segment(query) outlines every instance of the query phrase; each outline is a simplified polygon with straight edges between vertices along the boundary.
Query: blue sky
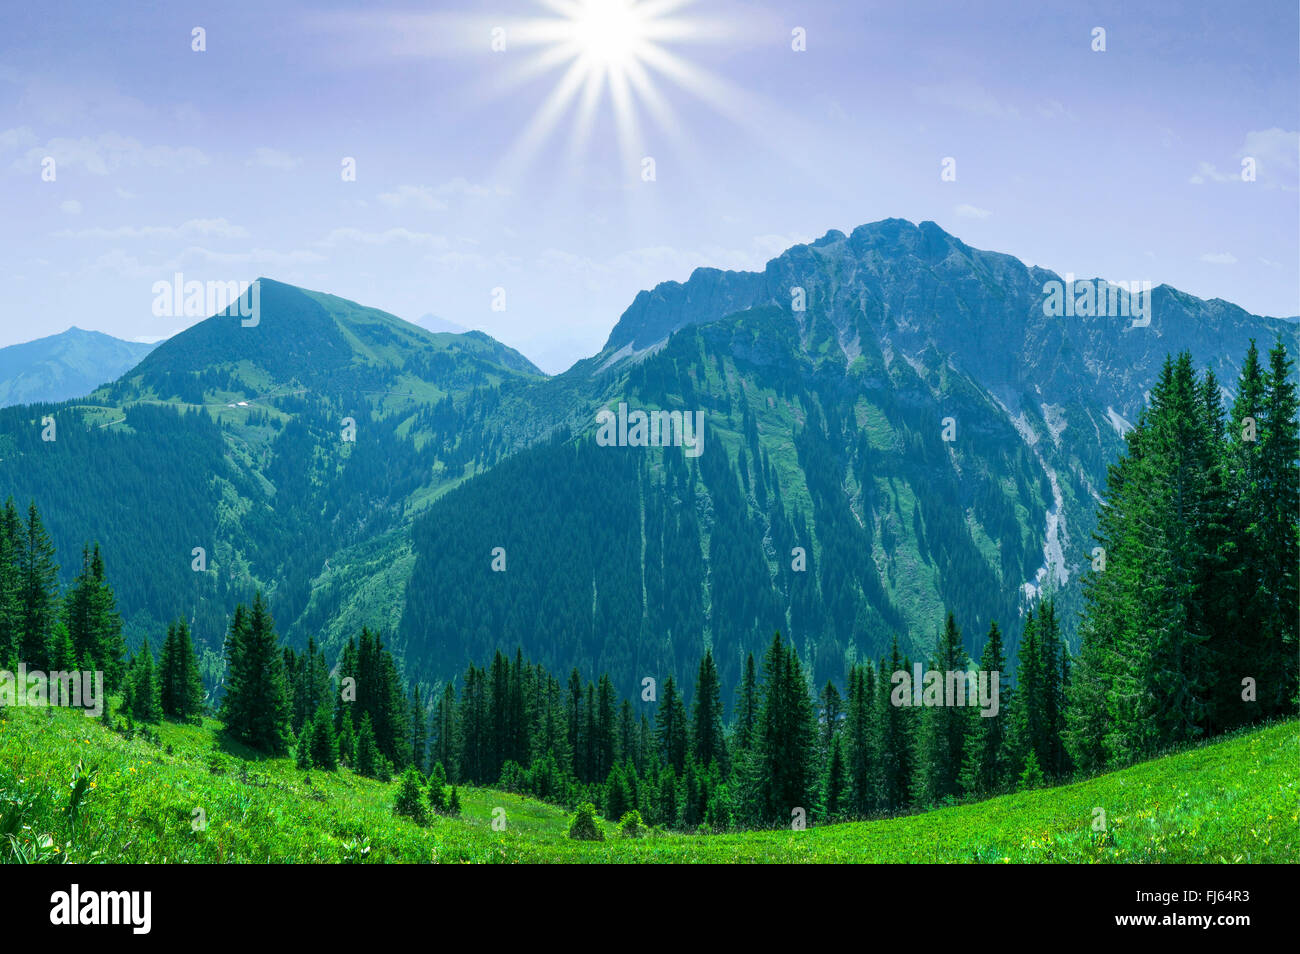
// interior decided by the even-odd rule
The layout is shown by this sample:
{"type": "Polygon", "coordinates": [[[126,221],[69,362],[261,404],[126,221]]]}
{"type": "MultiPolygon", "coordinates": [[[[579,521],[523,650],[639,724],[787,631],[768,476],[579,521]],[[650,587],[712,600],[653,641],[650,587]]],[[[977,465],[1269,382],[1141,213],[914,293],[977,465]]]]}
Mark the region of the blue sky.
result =
{"type": "Polygon", "coordinates": [[[636,291],[707,266],[756,269],[791,244],[887,217],[935,221],[968,243],[1081,277],[1160,282],[1272,316],[1300,314],[1300,182],[1296,3],[889,3],[642,0],[660,54],[635,50],[617,20],[607,33],[577,33],[584,56],[630,78],[638,63],[653,93],[614,97],[606,75],[585,112],[581,85],[544,136],[528,138],[572,64],[556,39],[575,27],[562,11],[583,0],[490,0],[412,3],[221,3],[5,3],[0,55],[0,346],[79,326],[141,340],[168,335],[194,320],[153,315],[153,284],[181,272],[188,281],[250,280],[262,275],[330,292],[413,319],[428,313],[493,334],[553,372],[598,349],[636,291]],[[956,159],[956,181],[941,181],[943,158],[956,159]],[[356,159],[356,181],[342,181],[343,157],[356,159]],[[1240,179],[1245,156],[1256,160],[1256,181],[1240,179]],[[1105,28],[1105,52],[1093,51],[1093,27],[1105,28]],[[55,181],[42,181],[44,157],[55,157],[55,181]],[[206,50],[192,50],[193,28],[205,30],[206,50]],[[505,288],[505,310],[492,310],[495,288],[505,288]],[[654,181],[643,180],[643,158],[654,158],[654,181]],[[803,28],[807,49],[792,50],[795,29],[803,28]]]}

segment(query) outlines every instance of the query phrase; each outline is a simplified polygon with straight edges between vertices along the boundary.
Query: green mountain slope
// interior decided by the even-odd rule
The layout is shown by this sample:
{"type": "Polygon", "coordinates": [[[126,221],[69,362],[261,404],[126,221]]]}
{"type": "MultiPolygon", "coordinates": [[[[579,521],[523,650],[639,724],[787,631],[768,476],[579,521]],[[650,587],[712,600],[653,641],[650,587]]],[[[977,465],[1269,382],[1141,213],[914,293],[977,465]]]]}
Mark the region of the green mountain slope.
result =
{"type": "Polygon", "coordinates": [[[340,772],[296,772],[290,758],[253,760],[216,742],[217,723],[160,725],[158,743],[114,734],[96,721],[69,710],[9,709],[0,714],[0,816],[17,836],[3,857],[19,850],[32,860],[105,861],[134,863],[313,862],[859,862],[1295,863],[1300,860],[1298,725],[1293,721],[1239,733],[1207,745],[1058,788],[1023,792],[902,818],[811,827],[806,830],[713,835],[654,833],[644,839],[624,839],[607,823],[605,843],[574,842],[565,836],[570,816],[560,808],[493,789],[464,789],[462,818],[436,818],[423,828],[392,814],[395,786],[340,772]],[[67,810],[77,776],[86,778],[74,818],[67,810]],[[1093,830],[1098,807],[1105,810],[1106,831],[1093,830]],[[505,811],[505,831],[491,826],[497,810],[505,811]]]}
{"type": "Polygon", "coordinates": [[[448,678],[497,644],[515,645],[555,670],[595,667],[629,688],[646,675],[686,675],[707,644],[714,650],[726,690],[735,686],[746,652],[758,652],[776,628],[790,634],[812,666],[815,682],[842,681],[851,659],[882,654],[895,632],[913,655],[924,653],[951,607],[976,654],[991,621],[997,620],[1015,650],[1024,606],[1048,588],[1056,592],[1067,635],[1072,640],[1081,577],[1090,565],[1098,494],[1167,352],[1187,349],[1231,386],[1250,339],[1297,338],[1289,325],[1161,287],[1151,291],[1150,325],[1134,326],[1131,317],[1048,317],[1042,287],[1057,276],[1004,255],[972,249],[932,224],[889,220],[788,250],[760,275],[700,269],[685,284],[667,283],[637,296],[599,355],[512,395],[511,416],[543,423],[535,408],[548,406],[577,449],[537,448],[439,502],[416,529],[414,567],[399,642],[417,673],[448,678]],[[678,451],[594,447],[595,408],[700,411],[706,420],[705,453],[693,460],[678,451]],[[493,573],[489,554],[500,545],[508,554],[506,573],[493,573]],[[807,570],[794,570],[796,546],[807,552],[807,570]]]}
{"type": "Polygon", "coordinates": [[[205,320],[160,346],[127,376],[78,402],[17,407],[0,411],[0,493],[39,501],[63,561],[69,562],[84,540],[99,540],[114,572],[119,601],[132,644],[148,633],[156,639],[169,617],[192,618],[200,644],[219,648],[230,609],[259,586],[271,593],[286,630],[305,641],[308,633],[327,642],[360,617],[381,626],[399,616],[410,517],[444,489],[493,464],[503,451],[479,424],[502,388],[539,377],[527,359],[480,333],[436,335],[371,308],[263,279],[259,324],[245,328],[234,311],[205,320]],[[54,418],[55,440],[43,440],[42,419],[54,418]]]}
{"type": "Polygon", "coordinates": [[[627,688],[646,675],[686,677],[706,645],[713,646],[728,698],[744,658],[779,629],[793,637],[818,680],[841,679],[851,659],[880,655],[895,632],[913,657],[926,653],[948,607],[956,611],[972,652],[996,619],[1014,653],[1024,603],[1053,588],[1069,636],[1104,474],[1167,353],[1187,349],[1230,387],[1250,338],[1300,340],[1296,326],[1162,287],[1152,290],[1149,326],[1116,317],[1047,317],[1042,286],[1057,276],[1004,255],[973,249],[932,224],[887,220],[790,249],[757,274],[708,270],[637,295],[600,353],[549,379],[518,354],[480,333],[438,334],[339,298],[261,279],[259,324],[246,328],[233,312],[208,319],[160,346],[127,375],[81,402],[0,410],[0,494],[37,501],[66,563],[86,539],[102,542],[133,645],[179,614],[193,619],[199,645],[217,649],[234,603],[263,588],[286,640],[302,645],[310,635],[333,649],[365,624],[386,632],[410,675],[447,680],[497,646],[515,643],[549,668],[607,670],[627,688]],[[704,452],[595,446],[596,411],[619,405],[703,414],[704,452]],[[45,416],[57,419],[58,440],[40,440],[45,416]],[[507,571],[492,571],[493,548],[505,548],[507,571]],[[207,569],[191,569],[201,546],[207,569]]]}

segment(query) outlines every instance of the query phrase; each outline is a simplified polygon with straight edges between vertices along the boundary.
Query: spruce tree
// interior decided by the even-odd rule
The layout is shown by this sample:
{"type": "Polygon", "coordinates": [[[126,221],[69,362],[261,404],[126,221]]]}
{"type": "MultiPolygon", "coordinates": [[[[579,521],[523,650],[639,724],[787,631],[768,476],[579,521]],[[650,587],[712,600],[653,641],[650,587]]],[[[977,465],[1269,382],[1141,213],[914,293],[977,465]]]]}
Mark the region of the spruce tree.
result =
{"type": "Polygon", "coordinates": [[[449,806],[447,788],[447,776],[441,761],[435,761],[431,769],[429,777],[428,799],[433,812],[440,814],[447,814],[449,806]]]}
{"type": "Polygon", "coordinates": [[[363,714],[361,726],[356,735],[354,769],[357,774],[367,777],[377,778],[379,774],[379,761],[381,756],[377,749],[372,725],[368,714],[363,714]]]}
{"type": "Polygon", "coordinates": [[[752,651],[747,656],[735,710],[735,730],[736,748],[740,750],[750,750],[754,743],[754,736],[758,715],[758,692],[756,668],[752,651]]]}
{"type": "Polygon", "coordinates": [[[726,749],[724,740],[720,680],[711,650],[707,649],[699,667],[692,706],[693,711],[692,730],[693,753],[697,762],[704,767],[715,761],[724,773],[727,769],[726,749]]]}
{"type": "Polygon", "coordinates": [[[189,719],[200,714],[203,704],[204,694],[195,651],[188,626],[182,619],[171,623],[160,656],[159,666],[160,700],[164,715],[183,720],[189,719]]]}
{"type": "Polygon", "coordinates": [[[394,803],[394,813],[400,816],[407,817],[419,824],[424,824],[427,817],[423,793],[421,789],[422,777],[417,769],[412,765],[406,768],[399,781],[394,803]]]}
{"type": "Polygon", "coordinates": [[[881,660],[877,708],[878,743],[875,748],[878,755],[878,774],[879,806],[886,811],[897,811],[911,803],[914,774],[914,741],[917,718],[916,708],[910,705],[895,705],[891,702],[894,673],[911,674],[910,661],[901,655],[896,634],[892,640],[890,656],[881,660]]]}
{"type": "Polygon", "coordinates": [[[916,797],[922,804],[938,803],[959,793],[959,778],[969,719],[964,708],[957,706],[955,697],[959,682],[965,682],[968,659],[952,612],[947,614],[944,632],[938,641],[931,671],[941,677],[942,702],[937,705],[927,705],[923,708],[916,746],[916,797]],[[948,692],[951,686],[954,698],[949,699],[948,692]]]}
{"type": "Polygon", "coordinates": [[[328,709],[322,706],[304,727],[304,734],[309,734],[313,765],[326,771],[337,771],[339,759],[339,746],[328,709]]]}
{"type": "Polygon", "coordinates": [[[277,648],[273,621],[259,591],[250,612],[238,606],[226,642],[227,680],[221,715],[227,731],[242,743],[271,754],[281,754],[286,751],[291,737],[290,719],[291,709],[281,655],[277,648]]]}
{"type": "Polygon", "coordinates": [[[969,794],[996,791],[1010,782],[1010,761],[1006,726],[1008,721],[1006,713],[1011,702],[1010,679],[1000,630],[996,622],[992,622],[981,654],[979,669],[992,693],[996,684],[998,707],[996,714],[986,715],[981,707],[972,707],[961,778],[962,790],[969,794]]]}
{"type": "Polygon", "coordinates": [[[684,773],[688,749],[686,714],[684,704],[678,692],[673,678],[670,674],[666,679],[663,688],[662,695],[656,715],[656,733],[660,755],[677,775],[684,773]]]}
{"type": "Polygon", "coordinates": [[[54,548],[34,503],[31,503],[18,554],[20,613],[17,642],[19,659],[34,668],[48,669],[50,643],[58,598],[57,567],[54,548]]]}
{"type": "Polygon", "coordinates": [[[838,734],[833,737],[823,788],[824,794],[824,814],[827,819],[837,820],[843,817],[847,810],[851,794],[843,750],[843,738],[838,734]]]}
{"type": "Polygon", "coordinates": [[[143,641],[133,661],[131,676],[131,714],[136,722],[157,723],[163,715],[159,695],[159,689],[156,677],[152,653],[147,641],[143,641]]]}
{"type": "MultiPolygon", "coordinates": [[[[1298,578],[1300,571],[1300,433],[1296,387],[1293,378],[1294,362],[1288,357],[1280,335],[1270,352],[1265,405],[1266,424],[1259,452],[1262,489],[1261,538],[1264,544],[1264,565],[1272,569],[1264,593],[1261,624],[1264,643],[1261,661],[1261,703],[1264,716],[1294,714],[1297,691],[1297,629],[1300,625],[1298,578]]],[[[1239,687],[1242,681],[1239,674],[1233,681],[1239,687]]]]}
{"type": "Polygon", "coordinates": [[[0,666],[11,671],[16,670],[19,659],[19,644],[22,616],[22,589],[20,552],[23,545],[22,521],[11,496],[0,513],[0,666]]]}
{"type": "Polygon", "coordinates": [[[421,688],[418,683],[413,683],[411,689],[410,716],[410,722],[412,729],[412,763],[419,771],[423,772],[427,763],[427,731],[428,717],[421,688]]]}
{"type": "Polygon", "coordinates": [[[801,808],[807,811],[811,806],[814,775],[815,730],[811,699],[801,664],[794,646],[786,647],[777,632],[764,658],[760,710],[757,728],[757,766],[763,800],[762,809],[764,820],[770,822],[788,822],[794,809],[801,808]]]}

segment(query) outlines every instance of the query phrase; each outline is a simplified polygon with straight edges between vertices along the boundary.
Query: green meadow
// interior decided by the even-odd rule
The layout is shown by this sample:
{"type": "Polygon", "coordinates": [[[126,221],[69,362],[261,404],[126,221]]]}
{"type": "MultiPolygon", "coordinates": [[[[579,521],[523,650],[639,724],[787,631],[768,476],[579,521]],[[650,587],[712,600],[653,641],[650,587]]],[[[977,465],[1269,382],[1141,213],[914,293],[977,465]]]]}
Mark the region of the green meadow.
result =
{"type": "Polygon", "coordinates": [[[299,772],[290,758],[263,758],[224,740],[214,719],[198,725],[163,722],[156,742],[137,733],[130,739],[75,711],[19,708],[0,711],[0,858],[7,862],[144,863],[617,862],[688,862],[1293,863],[1300,859],[1300,723],[1291,720],[1234,734],[1207,744],[1072,784],[1011,794],[904,817],[786,830],[729,834],[650,833],[642,838],[624,838],[616,825],[603,821],[605,842],[576,842],[566,836],[572,813],[539,801],[488,788],[461,788],[461,817],[433,817],[423,826],[393,813],[396,784],[361,778],[351,770],[299,772]]]}

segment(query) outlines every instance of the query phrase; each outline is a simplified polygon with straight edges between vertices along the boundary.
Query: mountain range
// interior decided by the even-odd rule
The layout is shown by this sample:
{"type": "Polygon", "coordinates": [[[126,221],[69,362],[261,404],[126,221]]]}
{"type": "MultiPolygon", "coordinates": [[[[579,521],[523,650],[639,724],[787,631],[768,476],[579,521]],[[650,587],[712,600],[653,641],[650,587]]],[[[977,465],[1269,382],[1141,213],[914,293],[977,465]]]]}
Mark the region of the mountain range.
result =
{"type": "Polygon", "coordinates": [[[124,341],[96,331],[87,331],[74,326],[59,334],[0,348],[0,407],[24,403],[61,401],[83,396],[101,384],[114,380],[139,362],[156,345],[124,341]]]}
{"type": "Polygon", "coordinates": [[[744,660],[779,630],[792,636],[817,680],[840,679],[851,660],[885,652],[894,636],[913,657],[926,653],[950,608],[975,652],[995,619],[1014,647],[1026,606],[1045,590],[1055,593],[1070,638],[1105,477],[1168,354],[1187,350],[1230,391],[1251,337],[1267,348],[1280,333],[1294,354],[1297,326],[1160,285],[1148,291],[1149,325],[1125,316],[1048,316],[1043,287],[1060,276],[1007,255],[971,248],[933,223],[889,219],[788,249],[758,273],[705,269],[639,294],[616,323],[603,350],[553,377],[482,332],[436,333],[343,299],[260,278],[260,323],[246,328],[232,309],[183,331],[78,403],[32,403],[0,410],[0,494],[37,502],[66,564],[86,539],[101,542],[131,640],[159,640],[170,617],[189,617],[212,668],[233,605],[265,590],[282,635],[336,650],[365,624],[383,633],[411,676],[437,683],[516,645],[553,671],[608,671],[629,693],[646,674],[686,680],[704,645],[713,647],[724,689],[737,685],[744,660]],[[618,406],[703,414],[703,452],[695,458],[679,447],[604,446],[595,440],[597,412],[618,406]],[[57,419],[57,441],[41,440],[43,417],[57,419]]]}

